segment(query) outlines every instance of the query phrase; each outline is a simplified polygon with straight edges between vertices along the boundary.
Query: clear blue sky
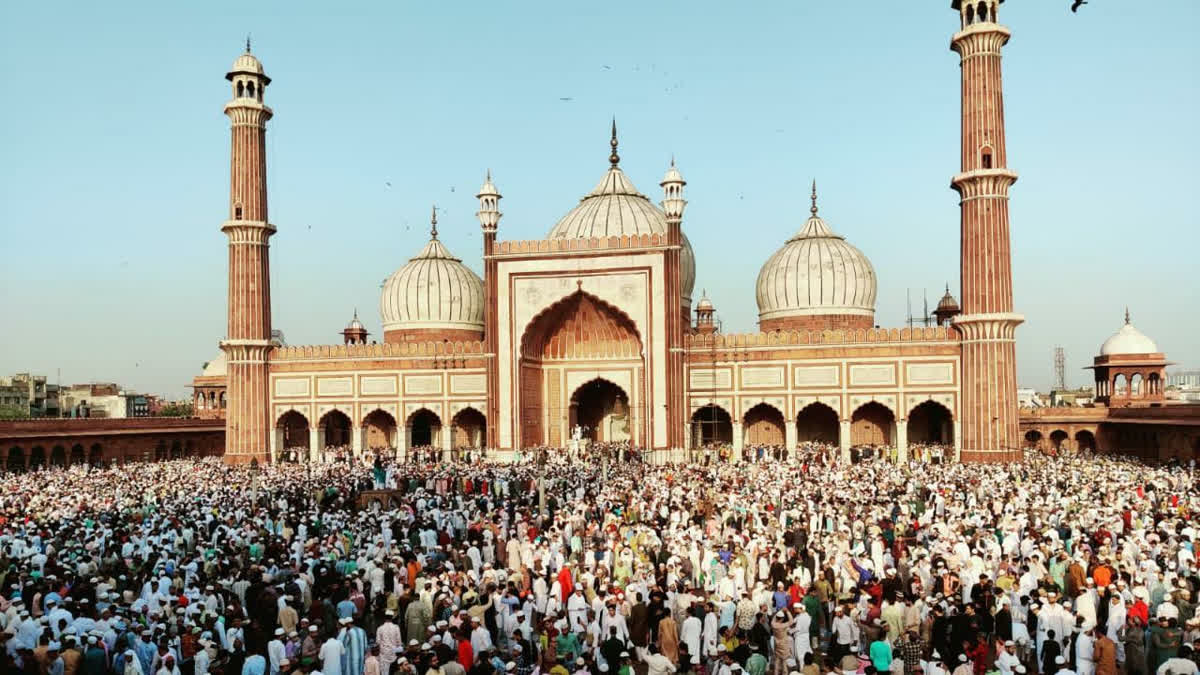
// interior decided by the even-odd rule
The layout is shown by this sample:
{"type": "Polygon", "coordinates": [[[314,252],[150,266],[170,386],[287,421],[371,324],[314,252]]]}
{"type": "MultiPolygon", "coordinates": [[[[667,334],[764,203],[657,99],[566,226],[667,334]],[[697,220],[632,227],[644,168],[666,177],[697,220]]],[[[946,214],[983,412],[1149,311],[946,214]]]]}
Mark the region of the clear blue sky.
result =
{"type": "MultiPolygon", "coordinates": [[[[0,11],[0,157],[0,218],[4,255],[0,373],[30,370],[71,382],[109,379],[152,394],[182,395],[203,362],[215,356],[225,328],[226,240],[218,226],[227,213],[229,130],[221,109],[230,94],[223,76],[249,33],[272,81],[266,96],[276,114],[267,134],[271,218],[278,228],[271,250],[275,322],[292,344],[333,343],[355,308],[377,338],[379,284],[424,244],[431,202],[440,205],[442,240],[478,272],[481,243],[473,196],[489,166],[503,195],[501,239],[539,238],[597,182],[607,165],[609,118],[618,117],[623,167],[651,198],[673,152],[689,185],[684,226],[696,249],[699,277],[730,331],[755,329],[754,281],[760,264],[804,221],[809,180],[818,179],[822,216],[873,260],[879,279],[877,323],[902,324],[908,288],[919,311],[922,288],[935,304],[947,280],[958,294],[958,206],[948,181],[958,168],[960,69],[947,44],[958,23],[946,0],[866,4],[829,0],[781,0],[773,2],[441,3],[7,3],[0,11]]],[[[1200,367],[1197,208],[1200,89],[1200,2],[1094,0],[1072,16],[1068,0],[1010,0],[1000,15],[1015,35],[1004,52],[1009,158],[1021,177],[1011,193],[1016,305],[1028,320],[1018,331],[1021,385],[1049,386],[1054,345],[1066,347],[1070,384],[1087,383],[1086,365],[1130,305],[1135,323],[1180,365],[1200,367]]]]}

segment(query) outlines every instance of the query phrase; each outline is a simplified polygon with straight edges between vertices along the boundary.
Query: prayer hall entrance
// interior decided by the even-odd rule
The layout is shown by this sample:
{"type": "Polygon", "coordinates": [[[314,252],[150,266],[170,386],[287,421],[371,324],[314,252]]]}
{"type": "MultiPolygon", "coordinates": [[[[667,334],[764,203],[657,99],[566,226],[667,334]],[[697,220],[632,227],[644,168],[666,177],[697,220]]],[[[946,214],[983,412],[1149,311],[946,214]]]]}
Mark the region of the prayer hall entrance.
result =
{"type": "Polygon", "coordinates": [[[573,440],[577,434],[579,439],[599,443],[609,443],[626,442],[630,440],[630,414],[628,396],[620,387],[602,378],[596,378],[580,386],[572,395],[570,401],[569,422],[573,440]]]}
{"type": "Polygon", "coordinates": [[[565,448],[581,445],[586,441],[601,443],[629,442],[633,446],[641,446],[646,426],[640,401],[644,398],[646,370],[643,342],[632,319],[617,307],[583,290],[577,290],[549,306],[531,320],[521,339],[519,357],[518,416],[519,447],[542,447],[565,448]]]}

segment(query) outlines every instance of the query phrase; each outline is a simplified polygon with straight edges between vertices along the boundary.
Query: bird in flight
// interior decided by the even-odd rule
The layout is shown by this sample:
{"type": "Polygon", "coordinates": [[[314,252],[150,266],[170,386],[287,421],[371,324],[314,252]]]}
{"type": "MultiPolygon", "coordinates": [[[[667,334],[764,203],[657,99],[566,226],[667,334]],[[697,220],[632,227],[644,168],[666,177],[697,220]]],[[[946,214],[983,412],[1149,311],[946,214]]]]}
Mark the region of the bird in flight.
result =
{"type": "Polygon", "coordinates": [[[573,100],[573,97],[560,97],[559,100],[561,101],[568,102],[573,100]]]}
{"type": "Polygon", "coordinates": [[[1088,4],[1088,0],[1074,0],[1072,5],[1070,9],[1075,14],[1082,5],[1088,4]]]}

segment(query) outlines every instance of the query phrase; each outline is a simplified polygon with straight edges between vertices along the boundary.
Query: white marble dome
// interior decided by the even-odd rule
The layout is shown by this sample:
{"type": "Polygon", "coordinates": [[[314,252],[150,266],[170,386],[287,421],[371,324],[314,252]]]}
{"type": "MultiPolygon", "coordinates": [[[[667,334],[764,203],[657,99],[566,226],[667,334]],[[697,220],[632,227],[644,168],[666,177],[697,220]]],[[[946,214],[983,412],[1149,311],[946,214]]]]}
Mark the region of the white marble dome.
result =
{"type": "Polygon", "coordinates": [[[800,231],[765,262],[757,278],[756,292],[760,321],[793,317],[828,315],[848,315],[873,316],[877,290],[876,274],[868,258],[859,250],[833,231],[824,220],[817,216],[815,202],[811,216],[800,231]]]}
{"type": "Polygon", "coordinates": [[[1125,324],[1102,344],[1100,351],[1101,356],[1144,354],[1159,353],[1158,347],[1155,342],[1131,324],[1127,311],[1125,324]]]}
{"type": "Polygon", "coordinates": [[[420,252],[385,281],[380,300],[380,309],[384,332],[411,329],[451,329],[484,331],[484,288],[481,278],[451,254],[437,237],[435,228],[431,239],[420,252]]]}
{"type": "MultiPolygon", "coordinates": [[[[564,216],[550,231],[546,238],[604,238],[612,236],[655,234],[666,235],[667,227],[664,213],[644,195],[640,193],[620,168],[614,163],[595,188],[581,199],[579,204],[564,216]]],[[[690,307],[696,274],[695,257],[688,237],[682,233],[682,247],[680,258],[683,305],[690,307]]]]}
{"type": "Polygon", "coordinates": [[[245,74],[264,75],[264,70],[260,61],[252,54],[248,50],[238,56],[235,60],[230,70],[230,74],[245,74]]]}
{"type": "Polygon", "coordinates": [[[227,354],[222,350],[210,361],[205,364],[201,375],[205,377],[214,376],[227,376],[227,354]]]}

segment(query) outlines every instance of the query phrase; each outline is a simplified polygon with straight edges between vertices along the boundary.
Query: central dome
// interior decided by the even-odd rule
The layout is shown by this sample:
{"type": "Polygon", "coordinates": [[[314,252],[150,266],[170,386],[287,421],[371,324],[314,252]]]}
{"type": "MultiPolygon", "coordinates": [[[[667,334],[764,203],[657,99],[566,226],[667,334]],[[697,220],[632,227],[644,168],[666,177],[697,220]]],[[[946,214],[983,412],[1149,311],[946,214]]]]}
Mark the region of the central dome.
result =
{"type": "Polygon", "coordinates": [[[786,242],[762,267],[757,280],[756,293],[759,310],[760,329],[765,332],[796,329],[819,330],[872,328],[876,295],[876,276],[872,265],[865,255],[834,232],[817,214],[815,187],[814,183],[811,216],[800,231],[786,242]]]}
{"type": "Polygon", "coordinates": [[[420,252],[385,281],[380,301],[385,343],[420,340],[481,340],[484,328],[484,292],[482,280],[459,259],[453,256],[437,237],[435,212],[430,240],[420,252]]]}
{"type": "MultiPolygon", "coordinates": [[[[614,127],[612,165],[594,189],[585,195],[573,209],[560,219],[547,235],[547,239],[600,238],[654,234],[665,235],[667,231],[665,214],[637,189],[619,167],[614,127]]],[[[687,236],[681,232],[682,246],[680,257],[683,305],[690,308],[696,273],[694,253],[687,236]]]]}

